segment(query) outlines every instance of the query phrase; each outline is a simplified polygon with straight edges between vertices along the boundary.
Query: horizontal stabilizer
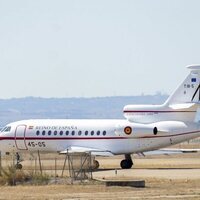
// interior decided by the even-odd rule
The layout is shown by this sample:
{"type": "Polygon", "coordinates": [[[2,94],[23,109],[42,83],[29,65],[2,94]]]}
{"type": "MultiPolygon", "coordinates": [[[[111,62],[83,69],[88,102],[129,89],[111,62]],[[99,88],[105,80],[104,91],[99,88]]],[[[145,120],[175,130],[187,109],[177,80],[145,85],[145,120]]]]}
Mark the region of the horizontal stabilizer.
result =
{"type": "Polygon", "coordinates": [[[84,147],[74,146],[72,146],[70,147],[65,150],[60,152],[60,154],[73,153],[91,153],[91,155],[100,156],[113,156],[113,154],[109,151],[97,149],[84,147]]]}
{"type": "Polygon", "coordinates": [[[188,103],[174,104],[169,105],[169,108],[172,108],[174,110],[182,110],[191,108],[197,104],[193,102],[192,103],[188,103]]]}

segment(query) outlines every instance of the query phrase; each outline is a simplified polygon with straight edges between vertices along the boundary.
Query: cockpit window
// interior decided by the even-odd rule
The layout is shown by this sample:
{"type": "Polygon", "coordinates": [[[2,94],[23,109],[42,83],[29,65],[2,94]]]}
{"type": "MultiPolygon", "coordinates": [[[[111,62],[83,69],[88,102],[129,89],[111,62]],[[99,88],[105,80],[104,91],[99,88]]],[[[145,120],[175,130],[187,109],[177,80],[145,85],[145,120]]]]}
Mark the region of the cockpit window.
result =
{"type": "Polygon", "coordinates": [[[3,132],[9,132],[11,130],[11,126],[7,126],[5,127],[0,131],[3,132]]]}

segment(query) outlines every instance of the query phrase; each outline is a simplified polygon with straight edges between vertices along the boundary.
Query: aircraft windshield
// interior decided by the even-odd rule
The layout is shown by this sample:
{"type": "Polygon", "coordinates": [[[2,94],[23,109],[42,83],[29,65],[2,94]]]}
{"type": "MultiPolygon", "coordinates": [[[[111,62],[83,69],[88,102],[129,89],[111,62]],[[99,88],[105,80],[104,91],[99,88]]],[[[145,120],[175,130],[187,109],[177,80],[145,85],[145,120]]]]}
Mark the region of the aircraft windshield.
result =
{"type": "Polygon", "coordinates": [[[3,132],[9,132],[11,130],[11,126],[7,126],[5,127],[0,131],[3,132]]]}

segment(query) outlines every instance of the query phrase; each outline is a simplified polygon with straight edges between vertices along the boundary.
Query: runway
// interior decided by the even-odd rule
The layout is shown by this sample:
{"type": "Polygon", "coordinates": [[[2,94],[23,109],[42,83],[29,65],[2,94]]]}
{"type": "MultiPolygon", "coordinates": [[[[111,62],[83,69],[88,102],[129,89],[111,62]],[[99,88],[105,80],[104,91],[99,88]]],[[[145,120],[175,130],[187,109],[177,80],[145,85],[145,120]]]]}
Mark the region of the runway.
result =
{"type": "Polygon", "coordinates": [[[120,170],[104,170],[96,172],[93,173],[93,177],[99,179],[117,179],[121,180],[122,179],[126,180],[143,179],[157,179],[176,180],[184,180],[182,181],[189,180],[200,180],[200,169],[132,169],[124,170],[118,169],[120,170]]]}

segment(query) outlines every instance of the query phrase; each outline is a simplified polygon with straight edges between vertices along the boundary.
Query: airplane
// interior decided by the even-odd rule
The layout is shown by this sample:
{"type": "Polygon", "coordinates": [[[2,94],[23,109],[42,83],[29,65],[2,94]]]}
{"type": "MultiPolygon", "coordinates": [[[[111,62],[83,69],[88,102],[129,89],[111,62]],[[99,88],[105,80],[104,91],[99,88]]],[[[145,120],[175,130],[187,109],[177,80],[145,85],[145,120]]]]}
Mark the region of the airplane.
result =
{"type": "MultiPolygon", "coordinates": [[[[198,112],[200,101],[200,65],[192,65],[187,68],[191,71],[184,81],[166,101],[163,105],[128,105],[124,107],[123,111],[125,119],[109,119],[101,120],[91,119],[87,120],[81,119],[77,120],[61,119],[36,119],[24,120],[10,123],[3,128],[0,133],[0,151],[5,152],[37,152],[35,151],[46,152],[73,153],[80,152],[90,153],[96,156],[104,156],[125,155],[125,159],[121,161],[120,165],[122,169],[128,169],[132,167],[133,163],[131,156],[133,154],[142,154],[146,152],[157,150],[195,138],[200,137],[200,120],[198,116],[198,112]]],[[[94,160],[96,168],[100,167],[98,161],[94,160]]],[[[22,165],[17,161],[18,168],[22,168],[22,165]]]]}

